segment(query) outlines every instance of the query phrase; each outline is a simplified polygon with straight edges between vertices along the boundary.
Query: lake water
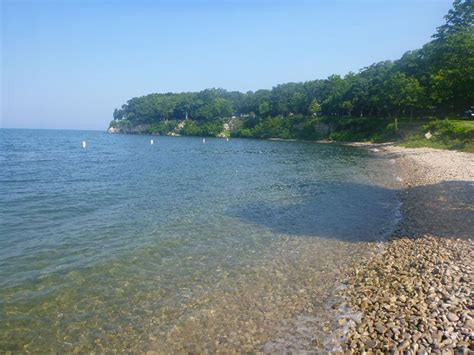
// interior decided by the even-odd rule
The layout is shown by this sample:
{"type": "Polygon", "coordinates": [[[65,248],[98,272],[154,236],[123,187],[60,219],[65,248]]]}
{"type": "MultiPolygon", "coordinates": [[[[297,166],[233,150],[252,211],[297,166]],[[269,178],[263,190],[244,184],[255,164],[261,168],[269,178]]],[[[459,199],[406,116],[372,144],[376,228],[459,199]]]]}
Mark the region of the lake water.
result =
{"type": "Polygon", "coordinates": [[[302,142],[207,138],[204,145],[201,138],[116,135],[90,131],[4,130],[0,131],[0,351],[62,352],[77,351],[171,351],[267,350],[311,348],[311,337],[329,317],[326,307],[342,270],[361,257],[368,242],[383,239],[393,230],[398,210],[395,167],[383,158],[360,148],[302,142]]]}

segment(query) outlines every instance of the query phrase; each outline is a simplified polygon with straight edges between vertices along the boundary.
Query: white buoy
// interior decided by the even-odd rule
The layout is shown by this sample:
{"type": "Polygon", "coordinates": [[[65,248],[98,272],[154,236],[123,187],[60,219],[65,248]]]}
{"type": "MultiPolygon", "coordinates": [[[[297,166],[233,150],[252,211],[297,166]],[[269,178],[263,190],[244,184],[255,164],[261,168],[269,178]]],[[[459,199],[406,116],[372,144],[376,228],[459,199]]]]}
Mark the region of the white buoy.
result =
{"type": "Polygon", "coordinates": [[[82,147],[85,148],[86,148],[86,141],[82,141],[82,147]]]}
{"type": "Polygon", "coordinates": [[[226,138],[227,143],[229,140],[229,138],[226,138]]]}
{"type": "Polygon", "coordinates": [[[151,146],[152,145],[154,144],[154,140],[152,138],[150,141],[151,146]]]}
{"type": "Polygon", "coordinates": [[[204,137],[202,142],[205,143],[206,143],[206,141],[204,137]]]}

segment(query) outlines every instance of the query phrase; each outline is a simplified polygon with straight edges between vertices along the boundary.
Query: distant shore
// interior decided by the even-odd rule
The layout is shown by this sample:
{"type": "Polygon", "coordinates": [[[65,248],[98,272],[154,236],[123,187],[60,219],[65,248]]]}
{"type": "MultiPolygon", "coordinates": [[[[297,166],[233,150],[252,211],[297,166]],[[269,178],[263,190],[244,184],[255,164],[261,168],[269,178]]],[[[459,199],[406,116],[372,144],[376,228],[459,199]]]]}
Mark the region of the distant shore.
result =
{"type": "Polygon", "coordinates": [[[405,187],[400,194],[402,219],[401,224],[391,240],[377,246],[373,256],[362,262],[349,272],[346,280],[347,288],[343,291],[348,303],[354,311],[361,315],[360,319],[342,319],[341,323],[348,329],[348,335],[344,342],[345,351],[377,351],[388,352],[409,350],[427,352],[453,351],[463,353],[473,349],[474,316],[473,312],[474,270],[471,263],[474,258],[474,154],[427,148],[409,149],[390,144],[356,144],[350,145],[365,146],[400,166],[401,178],[405,187]]]}

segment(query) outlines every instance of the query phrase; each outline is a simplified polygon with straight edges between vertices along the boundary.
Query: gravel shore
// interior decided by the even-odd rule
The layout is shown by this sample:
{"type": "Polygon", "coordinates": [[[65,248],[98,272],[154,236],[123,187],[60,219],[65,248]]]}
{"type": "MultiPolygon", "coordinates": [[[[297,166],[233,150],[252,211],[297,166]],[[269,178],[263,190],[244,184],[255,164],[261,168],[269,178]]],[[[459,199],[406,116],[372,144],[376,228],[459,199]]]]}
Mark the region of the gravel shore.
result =
{"type": "Polygon", "coordinates": [[[378,244],[374,255],[352,268],[346,279],[347,288],[343,291],[350,307],[359,317],[344,318],[339,321],[348,331],[343,347],[343,351],[361,352],[456,353],[469,353],[474,351],[474,160],[474,154],[424,148],[409,149],[391,145],[374,145],[369,149],[383,155],[401,168],[400,179],[406,187],[400,192],[402,223],[390,242],[378,244]]]}

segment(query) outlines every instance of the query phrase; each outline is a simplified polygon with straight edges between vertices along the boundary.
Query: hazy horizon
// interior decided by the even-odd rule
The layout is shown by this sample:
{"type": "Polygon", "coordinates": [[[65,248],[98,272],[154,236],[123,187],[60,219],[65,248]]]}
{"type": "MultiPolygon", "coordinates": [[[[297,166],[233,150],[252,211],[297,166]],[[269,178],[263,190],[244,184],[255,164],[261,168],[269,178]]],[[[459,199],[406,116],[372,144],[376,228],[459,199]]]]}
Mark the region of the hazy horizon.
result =
{"type": "Polygon", "coordinates": [[[6,1],[2,2],[1,60],[2,80],[0,128],[32,128],[105,130],[112,117],[112,111],[131,98],[155,92],[172,92],[195,91],[213,87],[242,91],[268,89],[277,84],[322,79],[332,74],[346,74],[382,60],[396,60],[408,50],[419,48],[428,41],[451,6],[452,1],[399,1],[377,2],[369,0],[355,3],[349,1],[323,2],[297,1],[174,1],[99,1],[6,1]]]}

